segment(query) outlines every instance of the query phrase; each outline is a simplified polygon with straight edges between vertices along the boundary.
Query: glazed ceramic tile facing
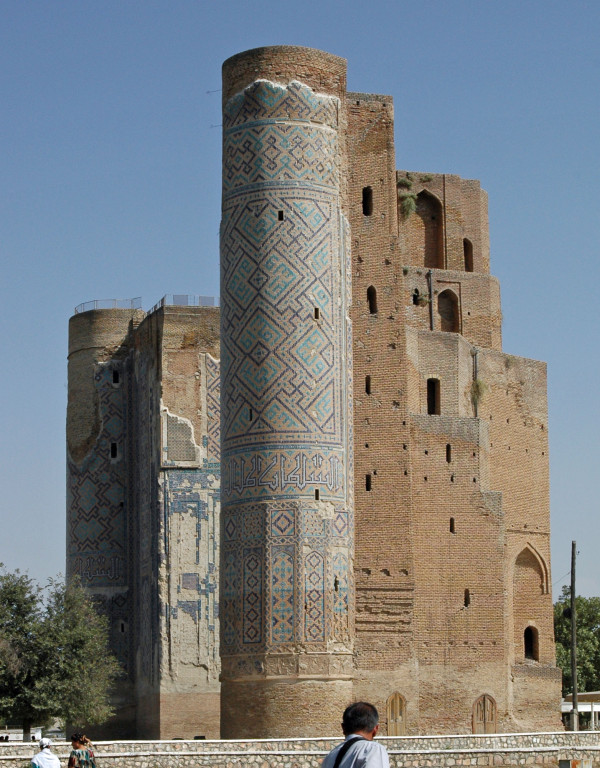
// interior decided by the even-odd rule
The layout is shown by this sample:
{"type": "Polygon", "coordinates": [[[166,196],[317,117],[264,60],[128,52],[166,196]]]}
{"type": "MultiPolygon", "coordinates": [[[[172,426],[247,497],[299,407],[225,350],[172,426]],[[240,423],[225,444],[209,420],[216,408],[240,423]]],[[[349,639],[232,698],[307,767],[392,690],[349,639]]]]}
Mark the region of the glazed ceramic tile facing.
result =
{"type": "Polygon", "coordinates": [[[195,469],[167,469],[162,471],[163,503],[163,514],[165,522],[165,557],[170,586],[165,614],[168,635],[172,639],[163,653],[169,660],[169,667],[175,674],[178,669],[187,670],[187,665],[202,663],[211,679],[217,680],[219,671],[217,586],[218,536],[215,527],[218,523],[219,495],[218,483],[219,475],[212,464],[205,460],[202,467],[195,469]]]}
{"type": "Polygon", "coordinates": [[[224,680],[277,670],[284,675],[300,671],[297,663],[280,655],[275,667],[260,658],[262,653],[297,654],[299,648],[322,653],[331,638],[352,647],[348,621],[340,632],[333,612],[349,611],[351,532],[351,490],[348,469],[352,464],[349,435],[351,420],[351,348],[349,340],[346,229],[340,199],[339,100],[295,81],[286,86],[260,79],[230,99],[224,107],[223,215],[221,232],[222,524],[221,650],[224,680]]]}
{"type": "Polygon", "coordinates": [[[220,473],[220,368],[219,361],[214,359],[211,355],[205,354],[206,370],[206,399],[207,421],[206,447],[208,460],[215,463],[215,469],[220,473]]]}
{"type": "Polygon", "coordinates": [[[94,448],[78,466],[69,458],[68,467],[67,507],[69,511],[68,532],[68,571],[70,575],[79,575],[86,587],[126,586],[127,517],[125,508],[124,427],[125,410],[126,406],[122,388],[112,385],[112,376],[115,365],[98,364],[94,374],[94,382],[98,397],[99,417],[101,428],[94,448]]]}

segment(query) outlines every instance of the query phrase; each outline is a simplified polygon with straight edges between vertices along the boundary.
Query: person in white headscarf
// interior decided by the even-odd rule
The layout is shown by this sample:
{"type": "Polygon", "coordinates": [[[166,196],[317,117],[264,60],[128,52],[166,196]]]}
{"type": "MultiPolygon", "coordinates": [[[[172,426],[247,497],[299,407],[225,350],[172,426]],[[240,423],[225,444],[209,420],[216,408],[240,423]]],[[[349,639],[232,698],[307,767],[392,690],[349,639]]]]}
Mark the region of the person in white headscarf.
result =
{"type": "Polygon", "coordinates": [[[31,760],[31,764],[32,768],[60,768],[60,762],[58,758],[51,750],[52,740],[48,738],[42,738],[39,742],[40,752],[35,755],[31,760]]]}

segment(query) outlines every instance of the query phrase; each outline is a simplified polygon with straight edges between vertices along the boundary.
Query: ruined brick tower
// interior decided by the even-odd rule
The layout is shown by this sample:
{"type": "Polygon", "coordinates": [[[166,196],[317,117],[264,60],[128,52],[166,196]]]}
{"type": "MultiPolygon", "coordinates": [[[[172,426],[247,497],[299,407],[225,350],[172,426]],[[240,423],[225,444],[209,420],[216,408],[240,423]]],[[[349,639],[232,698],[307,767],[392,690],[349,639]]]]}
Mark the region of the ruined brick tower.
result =
{"type": "Polygon", "coordinates": [[[285,46],[245,51],[224,63],[222,293],[220,349],[215,308],[162,306],[151,311],[95,310],[72,317],[69,370],[69,573],[79,573],[112,617],[114,648],[129,665],[121,709],[131,736],[217,736],[217,638],[220,620],[222,735],[230,737],[336,734],[340,712],[351,699],[371,699],[381,711],[383,734],[550,730],[559,727],[560,672],[555,666],[551,599],[546,365],[502,352],[499,284],[490,274],[487,198],[477,181],[439,173],[396,171],[392,97],[346,92],[346,61],[317,50],[285,46]],[[222,354],[221,463],[218,444],[218,354],[222,354]],[[220,605],[214,599],[219,561],[220,605]]]}
{"type": "Polygon", "coordinates": [[[203,297],[178,296],[162,300],[148,314],[119,302],[94,302],[78,307],[69,324],[69,386],[67,420],[67,577],[78,575],[109,620],[110,643],[124,670],[114,703],[118,714],[111,723],[93,730],[95,738],[166,738],[202,735],[216,738],[219,733],[219,673],[217,597],[219,476],[219,310],[203,297]]]}

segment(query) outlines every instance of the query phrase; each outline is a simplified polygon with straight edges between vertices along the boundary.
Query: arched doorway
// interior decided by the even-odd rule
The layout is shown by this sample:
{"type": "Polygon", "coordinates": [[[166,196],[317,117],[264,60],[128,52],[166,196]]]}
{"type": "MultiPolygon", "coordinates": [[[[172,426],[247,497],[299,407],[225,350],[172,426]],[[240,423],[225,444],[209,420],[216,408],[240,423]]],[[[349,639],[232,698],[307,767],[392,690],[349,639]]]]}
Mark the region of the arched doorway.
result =
{"type": "Polygon", "coordinates": [[[405,735],[405,726],[406,701],[400,693],[395,692],[388,698],[386,706],[387,714],[387,736],[400,736],[405,735]]]}
{"type": "Polygon", "coordinates": [[[491,696],[484,694],[477,699],[473,705],[472,724],[473,733],[497,733],[497,708],[495,700],[491,696]]]}

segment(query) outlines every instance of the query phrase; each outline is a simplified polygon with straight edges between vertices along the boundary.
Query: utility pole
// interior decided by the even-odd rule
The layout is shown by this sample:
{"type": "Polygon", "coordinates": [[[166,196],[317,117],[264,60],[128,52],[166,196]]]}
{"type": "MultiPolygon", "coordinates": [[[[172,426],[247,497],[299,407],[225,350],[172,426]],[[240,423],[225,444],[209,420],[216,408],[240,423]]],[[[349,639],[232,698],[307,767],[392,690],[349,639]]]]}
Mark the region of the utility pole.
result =
{"type": "Polygon", "coordinates": [[[571,670],[573,685],[571,719],[572,727],[572,731],[579,731],[578,712],[577,670],[576,626],[575,580],[576,566],[576,542],[572,540],[571,565],[570,609],[571,611],[571,670]]]}

